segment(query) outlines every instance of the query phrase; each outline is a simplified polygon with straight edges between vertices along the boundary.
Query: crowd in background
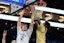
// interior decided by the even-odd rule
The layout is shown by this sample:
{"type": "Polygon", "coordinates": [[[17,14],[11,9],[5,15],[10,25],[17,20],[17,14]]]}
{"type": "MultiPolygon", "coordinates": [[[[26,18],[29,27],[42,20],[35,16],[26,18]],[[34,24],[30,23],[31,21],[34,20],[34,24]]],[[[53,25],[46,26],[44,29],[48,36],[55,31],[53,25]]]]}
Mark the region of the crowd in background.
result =
{"type": "MultiPolygon", "coordinates": [[[[16,40],[17,34],[16,34],[17,30],[16,29],[18,29],[16,27],[17,25],[15,21],[0,20],[0,43],[2,42],[3,32],[4,30],[7,30],[7,39],[6,40],[7,43],[11,43],[12,40],[16,40]]],[[[49,42],[50,43],[49,41],[51,40],[53,40],[53,41],[56,40],[57,41],[58,40],[58,41],[63,41],[64,40],[64,29],[63,28],[51,27],[51,28],[48,28],[48,30],[46,34],[46,41],[47,41],[47,43],[49,42]],[[49,40],[49,41],[48,40],[49,40]]],[[[37,30],[35,28],[36,28],[36,25],[34,25],[34,30],[31,36],[30,41],[31,43],[36,43],[36,34],[35,31],[37,30]]],[[[28,24],[29,25],[29,24],[28,24]]]]}

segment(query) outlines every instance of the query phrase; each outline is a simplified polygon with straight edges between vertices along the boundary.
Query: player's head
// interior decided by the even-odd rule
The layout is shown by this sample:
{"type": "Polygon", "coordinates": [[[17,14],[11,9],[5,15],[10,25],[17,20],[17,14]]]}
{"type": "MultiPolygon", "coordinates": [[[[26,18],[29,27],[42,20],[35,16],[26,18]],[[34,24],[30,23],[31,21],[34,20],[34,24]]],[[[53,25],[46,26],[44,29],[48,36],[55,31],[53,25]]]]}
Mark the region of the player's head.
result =
{"type": "Polygon", "coordinates": [[[12,42],[10,43],[16,43],[16,40],[12,40],[12,42]]]}
{"type": "Polygon", "coordinates": [[[23,22],[21,27],[23,31],[27,31],[28,29],[28,25],[24,23],[23,22]]]}
{"type": "Polygon", "coordinates": [[[39,25],[41,24],[39,23],[41,23],[39,19],[34,22],[39,25]]]}

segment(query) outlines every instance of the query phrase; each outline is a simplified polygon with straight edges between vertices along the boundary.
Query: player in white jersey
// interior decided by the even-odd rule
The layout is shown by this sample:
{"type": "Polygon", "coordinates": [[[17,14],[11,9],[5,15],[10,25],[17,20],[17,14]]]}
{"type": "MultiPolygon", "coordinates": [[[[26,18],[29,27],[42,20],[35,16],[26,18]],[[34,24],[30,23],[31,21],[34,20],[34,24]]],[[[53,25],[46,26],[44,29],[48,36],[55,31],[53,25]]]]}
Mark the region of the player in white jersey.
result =
{"type": "Polygon", "coordinates": [[[15,43],[29,43],[29,40],[33,31],[33,27],[34,19],[33,13],[31,17],[31,22],[29,28],[29,30],[27,24],[23,24],[21,23],[21,19],[24,14],[25,10],[23,10],[20,14],[20,16],[17,23],[17,41],[16,39],[17,42],[15,43]]]}

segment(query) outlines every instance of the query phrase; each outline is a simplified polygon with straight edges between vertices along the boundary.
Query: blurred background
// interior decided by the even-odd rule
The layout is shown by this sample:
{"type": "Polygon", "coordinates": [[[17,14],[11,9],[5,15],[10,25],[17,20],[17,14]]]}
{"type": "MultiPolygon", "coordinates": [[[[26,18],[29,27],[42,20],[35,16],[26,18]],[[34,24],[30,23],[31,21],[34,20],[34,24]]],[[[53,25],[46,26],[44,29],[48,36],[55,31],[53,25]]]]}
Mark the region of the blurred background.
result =
{"type": "MultiPolygon", "coordinates": [[[[3,19],[0,18],[0,43],[1,43],[2,39],[3,30],[7,30],[8,32],[7,37],[8,35],[7,39],[7,43],[11,43],[12,40],[16,40],[17,33],[16,35],[17,31],[17,27],[16,29],[17,25],[17,22],[16,21],[12,21],[3,19]]],[[[46,35],[46,43],[64,43],[64,28],[63,27],[59,27],[51,26],[50,27],[47,32],[46,35]]],[[[17,4],[12,4],[1,1],[0,2],[0,14],[5,15],[7,15],[19,17],[19,15],[21,12],[21,8],[22,8],[26,6],[21,6],[17,4]],[[18,9],[19,9],[19,10],[18,11],[18,9]]],[[[43,11],[41,20],[45,20],[43,21],[47,20],[53,22],[64,24],[64,15],[50,12],[43,11]]],[[[64,10],[64,0],[44,0],[44,4],[46,4],[46,7],[53,8],[57,9],[64,10]]],[[[23,17],[27,18],[31,18],[31,13],[32,15],[30,7],[29,6],[30,3],[34,5],[43,6],[43,5],[39,3],[41,1],[37,0],[32,0],[34,1],[31,0],[27,0],[26,3],[27,7],[28,6],[25,10],[25,13],[23,17]],[[29,2],[29,3],[28,4],[28,2],[29,2]],[[33,4],[33,2],[34,2],[34,3],[33,4]]],[[[34,23],[34,30],[32,34],[30,39],[30,43],[36,43],[36,31],[35,33],[36,29],[35,30],[36,27],[34,23]]],[[[28,23],[27,23],[28,25],[30,24],[28,23]]],[[[58,24],[57,23],[57,25],[58,25],[58,24]]]]}

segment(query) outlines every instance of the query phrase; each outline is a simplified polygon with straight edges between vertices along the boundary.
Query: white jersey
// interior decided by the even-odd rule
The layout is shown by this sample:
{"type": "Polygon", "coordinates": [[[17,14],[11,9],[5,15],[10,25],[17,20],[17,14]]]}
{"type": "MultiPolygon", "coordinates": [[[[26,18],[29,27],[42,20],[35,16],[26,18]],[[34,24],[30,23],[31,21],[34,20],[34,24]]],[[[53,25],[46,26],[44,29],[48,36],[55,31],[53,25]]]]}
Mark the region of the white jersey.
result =
{"type": "Polygon", "coordinates": [[[22,27],[17,27],[17,42],[15,43],[29,43],[29,40],[33,30],[33,28],[29,27],[30,28],[26,31],[22,31],[21,28],[22,27]]]}

